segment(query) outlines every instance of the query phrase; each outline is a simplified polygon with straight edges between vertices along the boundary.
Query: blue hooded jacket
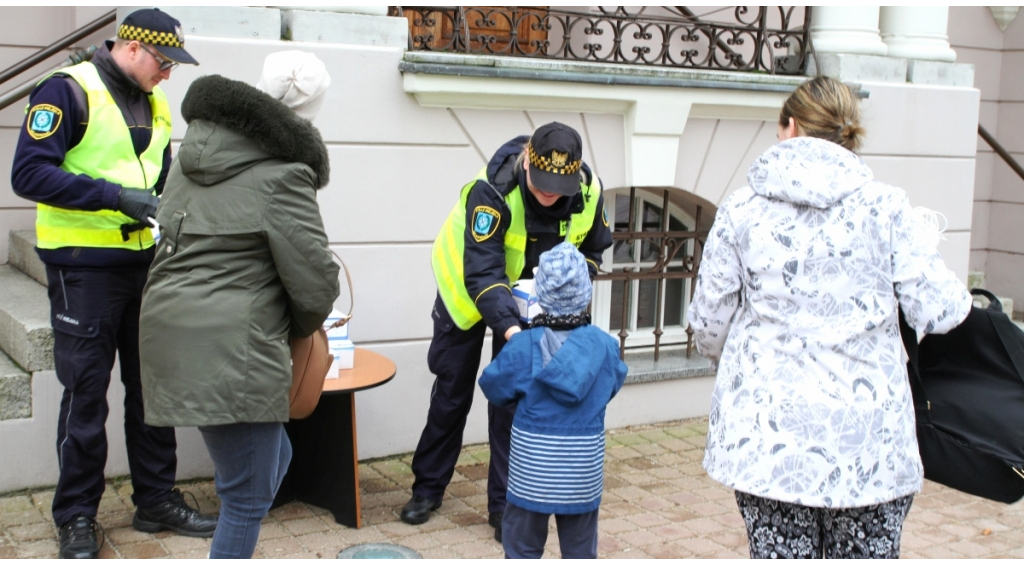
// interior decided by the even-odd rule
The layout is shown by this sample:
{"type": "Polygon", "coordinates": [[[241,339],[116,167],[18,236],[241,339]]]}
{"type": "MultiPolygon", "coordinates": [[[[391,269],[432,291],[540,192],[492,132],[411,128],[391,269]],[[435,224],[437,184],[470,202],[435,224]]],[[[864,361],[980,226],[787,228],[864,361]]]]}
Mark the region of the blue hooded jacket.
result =
{"type": "Polygon", "coordinates": [[[619,349],[616,340],[597,327],[587,325],[567,331],[555,331],[545,327],[536,327],[515,335],[483,373],[478,383],[488,400],[499,406],[518,401],[513,423],[510,455],[507,499],[509,503],[534,512],[552,514],[580,514],[596,510],[600,505],[603,486],[604,424],[606,406],[622,386],[628,369],[619,358],[619,349]]]}

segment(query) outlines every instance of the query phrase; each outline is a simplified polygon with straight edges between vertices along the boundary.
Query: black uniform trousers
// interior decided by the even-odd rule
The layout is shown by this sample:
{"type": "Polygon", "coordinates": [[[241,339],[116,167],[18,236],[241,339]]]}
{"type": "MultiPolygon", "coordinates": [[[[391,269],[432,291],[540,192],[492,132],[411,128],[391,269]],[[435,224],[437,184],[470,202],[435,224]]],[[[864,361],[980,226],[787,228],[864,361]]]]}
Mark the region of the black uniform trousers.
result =
{"type": "MultiPolygon", "coordinates": [[[[413,494],[434,500],[440,500],[450,482],[462,447],[463,433],[472,403],[486,329],[485,323],[481,321],[466,331],[459,329],[452,320],[442,300],[438,294],[432,312],[434,331],[428,354],[428,367],[436,377],[432,390],[428,418],[413,458],[412,467],[414,475],[413,494]]],[[[490,459],[488,482],[488,511],[492,513],[505,511],[511,431],[515,405],[500,407],[488,403],[488,416],[490,459]]],[[[494,335],[492,342],[492,360],[506,344],[503,335],[494,335]]]]}
{"type": "Polygon", "coordinates": [[[174,483],[176,468],[176,443],[174,429],[152,427],[144,424],[138,341],[141,298],[147,275],[147,269],[119,270],[61,269],[47,265],[48,291],[51,307],[51,323],[54,329],[54,357],[57,376],[64,388],[58,425],[57,450],[60,474],[52,506],[53,519],[59,527],[81,513],[95,518],[105,485],[104,474],[108,448],[105,427],[108,412],[107,395],[115,353],[119,354],[121,378],[125,388],[125,433],[129,466],[133,487],[132,501],[137,507],[150,508],[167,500],[174,483]]]}

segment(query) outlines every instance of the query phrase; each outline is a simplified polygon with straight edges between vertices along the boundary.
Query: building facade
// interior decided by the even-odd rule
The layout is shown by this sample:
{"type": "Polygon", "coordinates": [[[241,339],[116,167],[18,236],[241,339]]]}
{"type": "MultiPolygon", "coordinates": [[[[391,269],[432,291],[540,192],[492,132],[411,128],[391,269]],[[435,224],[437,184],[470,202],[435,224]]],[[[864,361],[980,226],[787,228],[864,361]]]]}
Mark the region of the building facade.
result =
{"type": "MultiPolygon", "coordinates": [[[[807,11],[769,6],[764,25],[797,32],[762,43],[764,50],[745,51],[755,35],[698,34],[694,21],[740,25],[750,14],[715,9],[604,11],[596,7],[563,9],[584,23],[538,38],[529,24],[483,25],[495,15],[444,19],[379,8],[167,8],[183,25],[189,51],[201,62],[200,67],[181,66],[164,86],[172,106],[175,145],[187,129],[178,107],[192,79],[214,73],[255,84],[266,54],[291,48],[313,52],[326,63],[333,82],[316,123],[330,151],[333,181],[317,195],[330,242],[352,272],[356,303],[350,334],[355,343],[394,359],[399,373],[388,385],[357,394],[359,445],[362,459],[413,451],[424,423],[433,379],[424,361],[432,330],[429,313],[436,290],[430,268],[430,246],[460,191],[503,142],[557,119],[582,133],[585,159],[603,179],[609,216],[617,232],[674,232],[678,237],[625,237],[606,253],[594,300],[594,322],[622,340],[631,377],[608,411],[609,428],[706,415],[715,371],[707,361],[688,354],[685,312],[703,238],[722,200],[744,184],[749,163],[774,143],[779,107],[807,73],[821,72],[842,78],[860,92],[867,139],[861,155],[881,180],[906,189],[913,204],[941,211],[949,224],[939,252],[965,282],[969,271],[983,270],[991,288],[1023,305],[1012,282],[1024,274],[1024,240],[1013,217],[1024,203],[1024,191],[977,135],[978,119],[1013,151],[1024,152],[1024,138],[1016,139],[1016,76],[1009,72],[1024,38],[1019,20],[1000,30],[989,8],[815,8],[810,11],[812,57],[801,37],[807,11]],[[600,42],[615,34],[613,23],[646,19],[674,32],[648,39],[627,29],[624,43],[600,42]],[[509,44],[556,44],[565,37],[560,56],[506,56],[509,44]],[[664,43],[676,59],[652,63],[664,43]],[[584,28],[607,30],[600,41],[584,28]]],[[[0,442],[19,454],[0,464],[0,491],[53,484],[57,475],[53,449],[60,389],[48,360],[46,288],[22,273],[33,271],[31,243],[35,207],[9,189],[10,162],[25,107],[22,101],[0,113],[0,227],[0,286],[0,346],[2,350],[0,442]]],[[[0,28],[16,47],[0,47],[0,66],[6,67],[109,10],[109,8],[0,8],[0,28]],[[45,33],[29,23],[42,18],[61,24],[45,33]]],[[[195,429],[179,429],[180,478],[211,475],[212,468],[195,429]]],[[[126,474],[118,384],[111,387],[109,476],[126,474]]],[[[478,392],[466,431],[466,443],[486,442],[486,401],[478,392]]],[[[112,26],[80,42],[83,46],[113,35],[112,26]]],[[[117,22],[133,8],[117,8],[117,22]]],[[[343,290],[338,309],[349,307],[343,290]]]]}

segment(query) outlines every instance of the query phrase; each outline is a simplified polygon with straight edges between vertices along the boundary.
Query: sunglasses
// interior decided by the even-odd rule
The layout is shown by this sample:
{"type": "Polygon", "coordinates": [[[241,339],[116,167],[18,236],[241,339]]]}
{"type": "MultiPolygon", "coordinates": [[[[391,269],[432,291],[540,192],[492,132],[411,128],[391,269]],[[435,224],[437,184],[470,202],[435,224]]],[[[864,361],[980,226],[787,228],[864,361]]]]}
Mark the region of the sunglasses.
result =
{"type": "Polygon", "coordinates": [[[158,63],[160,63],[159,69],[161,72],[175,69],[179,64],[179,63],[165,59],[149,49],[146,45],[140,42],[140,47],[156,59],[158,63]]]}

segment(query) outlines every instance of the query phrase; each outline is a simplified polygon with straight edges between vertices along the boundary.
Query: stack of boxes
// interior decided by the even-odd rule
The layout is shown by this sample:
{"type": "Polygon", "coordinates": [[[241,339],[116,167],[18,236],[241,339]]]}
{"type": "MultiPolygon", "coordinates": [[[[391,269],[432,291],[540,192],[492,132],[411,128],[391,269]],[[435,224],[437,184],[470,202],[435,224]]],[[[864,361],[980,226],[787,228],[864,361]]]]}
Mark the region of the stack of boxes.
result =
{"type": "Polygon", "coordinates": [[[327,333],[329,350],[334,360],[332,365],[328,372],[327,379],[339,378],[339,370],[350,369],[354,366],[354,345],[349,338],[349,323],[332,329],[332,325],[343,317],[342,313],[335,309],[325,321],[323,326],[327,333]]]}

